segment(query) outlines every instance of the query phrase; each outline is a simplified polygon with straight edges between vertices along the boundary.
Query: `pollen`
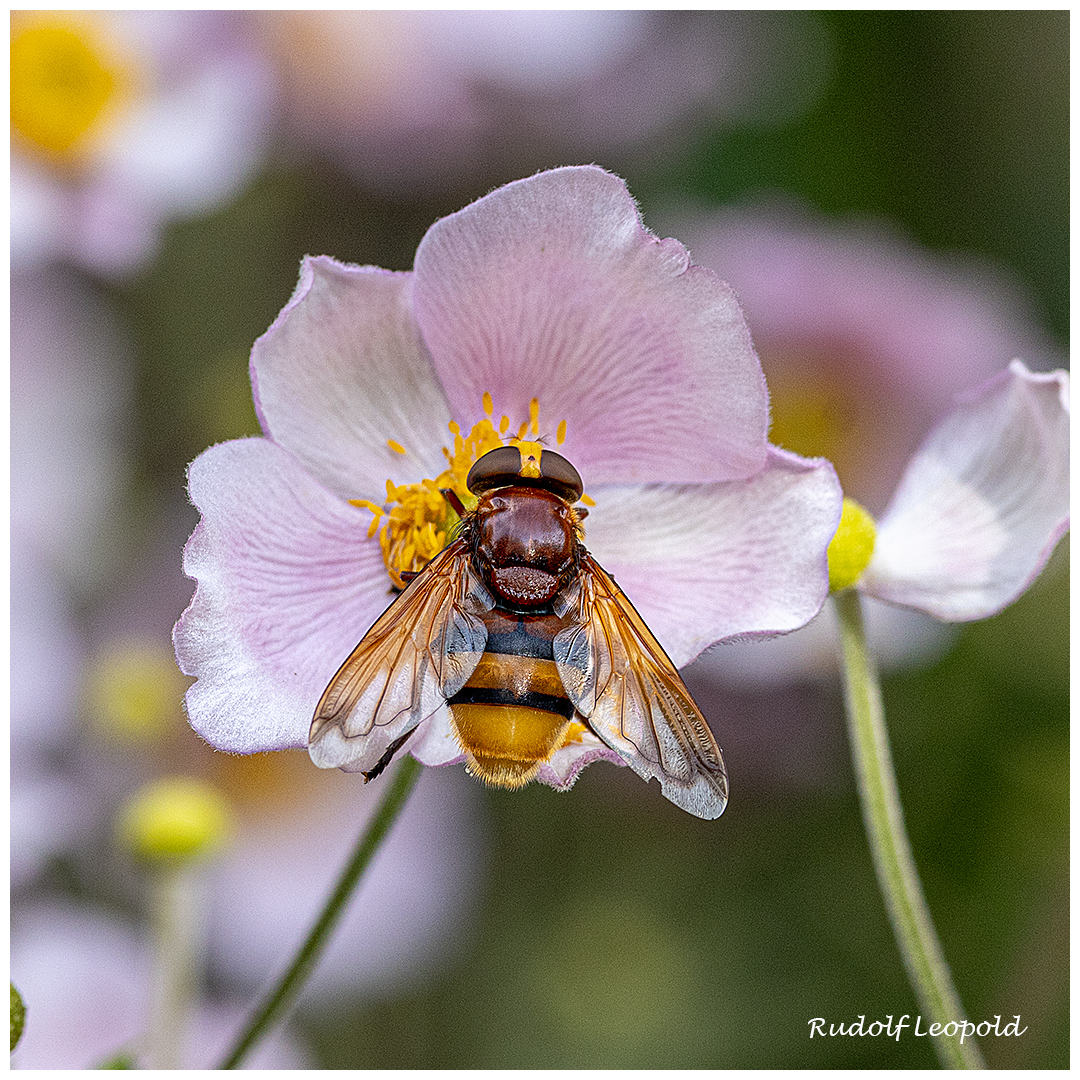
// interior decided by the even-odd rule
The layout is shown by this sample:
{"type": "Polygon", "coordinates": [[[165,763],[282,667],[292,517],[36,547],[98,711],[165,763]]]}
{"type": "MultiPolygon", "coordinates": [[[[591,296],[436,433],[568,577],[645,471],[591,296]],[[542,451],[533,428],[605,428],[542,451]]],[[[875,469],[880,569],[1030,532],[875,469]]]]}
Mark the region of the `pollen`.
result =
{"type": "MultiPolygon", "coordinates": [[[[460,521],[443,492],[451,491],[467,510],[476,506],[476,498],[465,484],[471,467],[484,454],[505,445],[518,446],[522,457],[522,476],[540,477],[539,463],[543,449],[542,437],[528,441],[524,438],[529,432],[538,437],[541,430],[539,400],[533,397],[529,404],[529,419],[510,435],[511,417],[502,414],[496,428],[492,395],[486,391],[481,401],[484,417],[465,434],[457,421],[448,422],[452,445],[442,447],[446,467],[436,478],[424,478],[413,484],[395,485],[389,478],[386,483],[386,501],[381,505],[369,499],[357,498],[349,500],[350,504],[373,513],[367,534],[370,539],[377,535],[390,580],[396,589],[405,589],[406,577],[419,571],[455,536],[460,521]]],[[[563,420],[556,426],[556,439],[560,446],[565,437],[567,422],[563,420]]],[[[406,454],[405,447],[389,438],[386,443],[395,453],[406,454]]],[[[586,496],[582,499],[589,505],[596,504],[586,496]]]]}
{"type": "Polygon", "coordinates": [[[832,591],[839,591],[855,585],[862,576],[873,554],[877,528],[872,517],[856,500],[844,496],[841,519],[827,552],[830,587],[832,591]]]}

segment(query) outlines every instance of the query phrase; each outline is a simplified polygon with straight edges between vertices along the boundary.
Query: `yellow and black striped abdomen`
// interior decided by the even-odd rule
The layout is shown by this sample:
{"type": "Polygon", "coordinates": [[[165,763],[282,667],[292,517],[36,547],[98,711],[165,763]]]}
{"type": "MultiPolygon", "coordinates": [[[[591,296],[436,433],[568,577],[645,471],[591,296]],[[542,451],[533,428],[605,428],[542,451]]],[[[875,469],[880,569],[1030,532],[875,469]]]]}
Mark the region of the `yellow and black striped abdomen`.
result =
{"type": "Polygon", "coordinates": [[[488,631],[487,647],[469,681],[448,701],[453,728],[467,757],[467,771],[491,784],[511,788],[522,786],[535,775],[543,763],[573,734],[575,709],[566,694],[553,659],[552,639],[566,624],[555,614],[519,615],[492,610],[484,618],[488,631]]]}

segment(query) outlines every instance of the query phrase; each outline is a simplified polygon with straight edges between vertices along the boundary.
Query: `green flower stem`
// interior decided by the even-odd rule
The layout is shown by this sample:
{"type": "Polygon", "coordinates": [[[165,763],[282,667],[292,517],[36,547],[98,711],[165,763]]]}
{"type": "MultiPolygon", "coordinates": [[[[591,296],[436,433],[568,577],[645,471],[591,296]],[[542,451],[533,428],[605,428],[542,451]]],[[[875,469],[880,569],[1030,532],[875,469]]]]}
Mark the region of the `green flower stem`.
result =
{"type": "MultiPolygon", "coordinates": [[[[926,1029],[932,1024],[967,1023],[931,920],[907,838],[885,723],[880,689],[875,666],[867,645],[859,594],[851,588],[832,595],[839,619],[843,655],[845,698],[851,746],[863,814],[879,883],[903,960],[917,997],[926,1029]]],[[[933,1039],[939,1058],[946,1068],[986,1068],[978,1047],[972,1037],[941,1035],[933,1039]]]]}
{"type": "Polygon", "coordinates": [[[393,775],[373,818],[360,838],[354,851],[325,907],[289,968],[261,1005],[221,1065],[220,1069],[235,1069],[260,1038],[269,1032],[289,1008],[318,961],[331,933],[336,926],[361,876],[393,824],[419,777],[422,767],[412,755],[406,755],[393,775]]]}
{"type": "Polygon", "coordinates": [[[153,867],[153,915],[155,939],[154,974],[146,1052],[148,1068],[172,1070],[180,1068],[184,1035],[187,1030],[196,991],[196,971],[199,948],[199,886],[196,868],[187,863],[162,863],[153,867]]]}

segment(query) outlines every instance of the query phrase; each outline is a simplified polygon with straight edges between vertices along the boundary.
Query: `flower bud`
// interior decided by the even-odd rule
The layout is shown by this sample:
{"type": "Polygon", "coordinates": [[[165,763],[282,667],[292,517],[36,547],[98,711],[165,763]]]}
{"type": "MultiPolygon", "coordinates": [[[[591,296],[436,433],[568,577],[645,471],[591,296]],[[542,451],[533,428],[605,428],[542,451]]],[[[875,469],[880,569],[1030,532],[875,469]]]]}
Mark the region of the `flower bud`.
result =
{"type": "Polygon", "coordinates": [[[170,777],[153,782],[142,787],[123,809],[119,822],[119,833],[122,844],[138,856],[156,861],[188,861],[197,859],[220,847],[232,830],[231,811],[225,799],[209,784],[192,777],[170,777]]]}
{"type": "Polygon", "coordinates": [[[876,531],[874,519],[862,506],[853,499],[845,496],[839,525],[827,551],[830,589],[836,592],[850,587],[858,582],[870,561],[874,550],[876,531]]]}
{"type": "Polygon", "coordinates": [[[11,982],[10,987],[10,1037],[11,1041],[10,1050],[14,1050],[22,1035],[25,1023],[25,1017],[26,1011],[24,1003],[16,987],[11,982]]]}

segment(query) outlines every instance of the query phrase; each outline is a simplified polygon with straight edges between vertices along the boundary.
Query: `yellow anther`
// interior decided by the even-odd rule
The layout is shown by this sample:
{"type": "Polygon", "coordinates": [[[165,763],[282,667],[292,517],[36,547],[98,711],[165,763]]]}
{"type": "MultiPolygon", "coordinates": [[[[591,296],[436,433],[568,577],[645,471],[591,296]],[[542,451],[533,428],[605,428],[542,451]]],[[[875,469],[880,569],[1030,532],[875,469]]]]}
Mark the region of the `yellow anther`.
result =
{"type": "Polygon", "coordinates": [[[192,860],[208,854],[221,845],[232,831],[231,810],[222,795],[209,784],[191,777],[172,777],[153,782],[140,789],[123,810],[118,825],[119,836],[123,844],[136,855],[158,861],[174,862],[192,860]]]}
{"type": "Polygon", "coordinates": [[[835,592],[854,586],[861,577],[872,557],[876,535],[876,528],[872,516],[855,500],[845,496],[839,525],[827,551],[830,588],[835,592]]]}
{"type": "Polygon", "coordinates": [[[390,439],[386,441],[389,448],[396,453],[404,455],[406,452],[405,448],[395,440],[390,439]]]}
{"type": "Polygon", "coordinates": [[[595,507],[596,505],[595,501],[587,494],[583,494],[580,501],[584,503],[587,507],[595,507]]]}
{"type": "Polygon", "coordinates": [[[378,516],[373,516],[368,529],[367,538],[371,539],[378,530],[381,518],[378,516]]]}
{"type": "MultiPolygon", "coordinates": [[[[537,440],[525,441],[530,426],[534,435],[539,433],[539,401],[534,397],[530,402],[530,419],[520,427],[517,436],[507,436],[511,419],[503,414],[495,427],[492,395],[486,392],[483,396],[484,416],[465,434],[458,423],[451,421],[448,428],[453,437],[453,448],[441,448],[447,466],[439,476],[400,486],[387,482],[387,502],[385,508],[360,500],[351,500],[356,505],[365,506],[378,515],[370,535],[378,528],[380,545],[391,581],[399,588],[404,588],[403,573],[419,571],[441,550],[458,524],[458,516],[441,492],[451,490],[463,506],[470,509],[476,506],[476,497],[469,491],[466,482],[471,467],[485,453],[508,444],[519,446],[522,476],[539,478],[543,445],[537,440]]],[[[565,437],[566,425],[565,420],[558,425],[559,442],[565,437]]],[[[388,445],[399,445],[388,439],[388,445]]]]}
{"type": "Polygon", "coordinates": [[[567,421],[564,419],[559,422],[556,432],[556,439],[557,445],[562,445],[565,439],[567,425],[567,421]]]}
{"type": "Polygon", "coordinates": [[[384,512],[384,508],[367,499],[358,498],[347,500],[351,505],[370,510],[374,513],[380,515],[384,512]]]}

